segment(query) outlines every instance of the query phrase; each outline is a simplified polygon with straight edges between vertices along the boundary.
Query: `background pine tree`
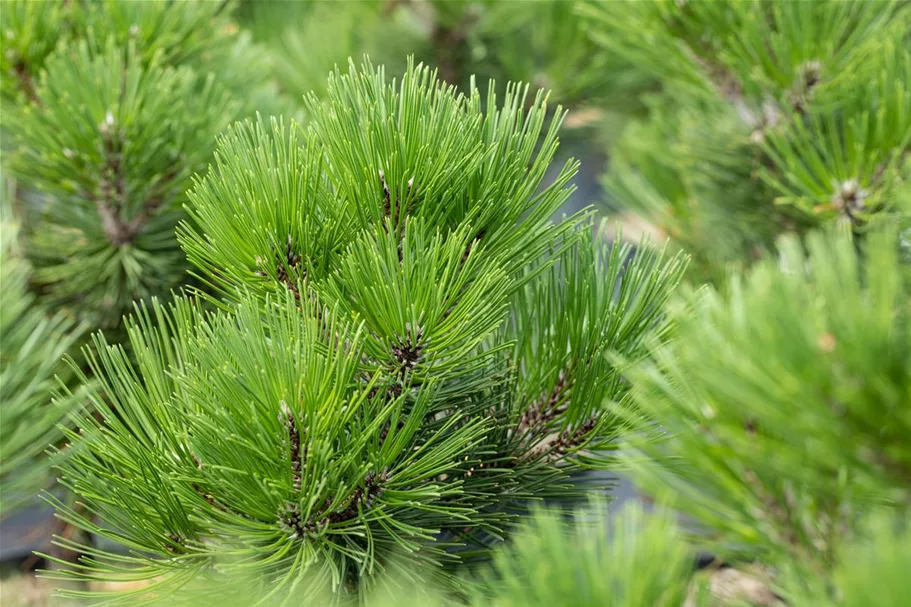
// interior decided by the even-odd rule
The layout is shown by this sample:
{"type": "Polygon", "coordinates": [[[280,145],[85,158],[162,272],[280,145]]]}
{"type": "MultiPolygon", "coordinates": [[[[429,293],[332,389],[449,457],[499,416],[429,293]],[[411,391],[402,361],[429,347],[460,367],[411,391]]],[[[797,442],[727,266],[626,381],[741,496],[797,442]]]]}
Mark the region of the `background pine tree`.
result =
{"type": "Polygon", "coordinates": [[[18,244],[18,224],[11,215],[6,183],[0,201],[0,244],[3,250],[0,258],[0,341],[2,348],[0,355],[0,410],[2,414],[3,428],[0,449],[0,515],[7,515],[33,500],[36,495],[51,483],[50,461],[42,456],[48,446],[62,441],[63,435],[56,427],[80,401],[78,394],[62,398],[53,406],[49,403],[59,381],[63,381],[71,375],[61,359],[86,330],[61,313],[47,314],[43,307],[36,304],[34,296],[27,291],[28,268],[18,244]]]}
{"type": "Polygon", "coordinates": [[[44,302],[96,327],[115,328],[135,300],[166,294],[185,280],[185,266],[173,233],[182,214],[183,196],[194,173],[202,170],[210,159],[215,135],[232,121],[257,109],[278,111],[278,104],[263,103],[270,88],[255,64],[266,56],[239,34],[220,2],[121,2],[114,0],[95,3],[11,2],[4,5],[4,72],[16,78],[4,78],[4,137],[8,151],[6,168],[16,180],[19,197],[15,208],[23,223],[23,251],[35,268],[31,280],[44,302]]]}
{"type": "Polygon", "coordinates": [[[765,260],[744,277],[734,276],[726,294],[712,290],[694,295],[675,318],[677,331],[672,341],[653,350],[654,360],[629,370],[641,430],[627,433],[626,457],[636,482],[661,502],[679,509],[694,518],[693,540],[730,562],[763,562],[778,571],[797,568],[803,580],[828,579],[846,543],[853,541],[873,511],[894,510],[900,518],[908,514],[909,435],[911,383],[911,272],[900,262],[894,230],[868,234],[861,245],[845,232],[809,234],[804,245],[793,235],[780,242],[779,261],[765,260]]]}
{"type": "Polygon", "coordinates": [[[630,123],[612,148],[611,168],[603,183],[614,204],[636,210],[693,256],[695,277],[723,281],[729,265],[747,265],[772,248],[780,233],[799,233],[835,222],[848,222],[858,234],[879,221],[907,220],[911,135],[911,54],[908,49],[910,11],[904,2],[761,2],[652,2],[614,3],[592,0],[579,7],[593,39],[608,53],[625,60],[660,83],[658,90],[643,97],[648,116],[630,123]]]}

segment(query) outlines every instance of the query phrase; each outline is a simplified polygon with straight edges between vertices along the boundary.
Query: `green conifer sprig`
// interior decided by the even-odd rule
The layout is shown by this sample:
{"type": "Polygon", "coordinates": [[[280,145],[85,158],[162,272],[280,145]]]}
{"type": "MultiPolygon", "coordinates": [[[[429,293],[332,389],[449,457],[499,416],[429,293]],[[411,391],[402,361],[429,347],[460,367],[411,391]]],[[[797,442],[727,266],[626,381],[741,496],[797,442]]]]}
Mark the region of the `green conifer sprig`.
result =
{"type": "MultiPolygon", "coordinates": [[[[557,133],[565,113],[558,107],[552,117],[548,117],[546,95],[540,90],[529,104],[527,86],[510,85],[499,102],[492,83],[482,104],[480,92],[472,85],[467,96],[456,95],[453,88],[436,80],[436,73],[428,68],[410,68],[400,82],[386,87],[384,69],[375,70],[368,64],[358,76],[349,74],[329,76],[328,107],[312,124],[325,149],[327,170],[341,195],[349,200],[370,201],[358,210],[363,225],[388,216],[401,219],[405,213],[426,218],[436,225],[450,227],[467,221],[475,224],[479,234],[498,236],[505,244],[511,237],[495,233],[502,230],[527,238],[508,253],[525,252],[515,263],[520,265],[543,250],[533,229],[545,226],[574,190],[568,184],[579,163],[569,160],[551,184],[537,192],[558,145],[557,133]],[[521,218],[525,224],[522,230],[511,229],[521,218]],[[390,193],[388,206],[385,187],[390,193]]],[[[306,103],[313,113],[320,101],[311,94],[306,103]]]]}
{"type": "Polygon", "coordinates": [[[870,234],[861,246],[844,233],[809,235],[806,254],[796,237],[781,242],[779,263],[763,262],[744,279],[732,281],[729,295],[710,291],[693,300],[693,311],[674,316],[680,323],[675,339],[653,351],[654,361],[629,370],[635,402],[643,415],[643,432],[629,434],[634,477],[643,488],[694,517],[705,535],[697,537],[722,554],[762,560],[774,564],[794,560],[821,575],[831,567],[840,547],[856,533],[859,518],[875,506],[907,507],[909,463],[905,440],[911,423],[906,406],[911,392],[911,314],[907,268],[899,263],[895,232],[870,234]]]}
{"type": "Polygon", "coordinates": [[[203,87],[208,78],[213,77],[240,104],[235,117],[245,117],[258,111],[271,112],[294,112],[293,104],[278,94],[269,76],[272,58],[261,45],[254,44],[248,31],[243,31],[233,19],[234,2],[198,0],[144,0],[140,2],[122,2],[118,0],[102,0],[98,2],[74,5],[70,17],[75,40],[84,40],[99,52],[112,37],[119,49],[133,45],[145,66],[154,59],[165,66],[193,68],[203,87]]]}
{"type": "Polygon", "coordinates": [[[680,98],[669,95],[648,100],[650,120],[629,125],[613,149],[612,168],[602,181],[607,193],[620,205],[627,206],[657,224],[677,244],[691,255],[694,275],[721,280],[730,264],[742,265],[755,259],[774,242],[775,236],[781,232],[804,229],[808,221],[792,208],[774,203],[775,194],[756,173],[757,155],[741,118],[724,101],[681,107],[680,98]],[[711,129],[706,128],[706,116],[712,116],[711,129]]]}
{"type": "Polygon", "coordinates": [[[19,149],[12,158],[14,173],[24,182],[48,195],[39,219],[28,223],[28,252],[36,265],[34,279],[54,305],[74,306],[81,317],[96,325],[113,326],[134,300],[166,292],[181,280],[185,261],[171,232],[181,215],[179,199],[194,172],[204,167],[213,146],[212,137],[236,114],[238,106],[211,77],[201,87],[196,74],[186,68],[165,67],[159,54],[144,64],[134,46],[122,49],[110,44],[97,55],[84,42],[61,51],[50,59],[36,91],[36,102],[24,107],[10,128],[19,149]]]}
{"type": "MultiPolygon", "coordinates": [[[[568,426],[588,423],[601,403],[623,401],[626,381],[608,359],[608,354],[622,352],[635,360],[642,355],[646,346],[639,338],[648,334],[662,340],[668,328],[663,312],[665,299],[679,281],[685,265],[682,257],[668,258],[664,252],[649,248],[644,242],[635,252],[630,245],[617,241],[609,246],[600,242],[600,234],[556,257],[556,262],[538,279],[525,286],[513,299],[506,338],[514,343],[510,359],[522,371],[514,400],[518,403],[539,402],[544,410],[539,412],[545,419],[553,416],[558,423],[556,428],[546,422],[536,432],[568,431],[568,426]],[[555,414],[565,408],[564,414],[555,414]]],[[[524,416],[536,416],[536,411],[522,411],[524,416]]]]}
{"type": "Polygon", "coordinates": [[[808,3],[746,1],[709,3],[656,0],[613,7],[595,0],[583,0],[579,11],[590,19],[590,35],[598,43],[662,79],[685,87],[687,94],[712,97],[715,93],[741,98],[748,103],[761,102],[765,96],[787,104],[829,78],[845,80],[843,70],[857,68],[856,61],[866,55],[869,43],[889,30],[889,35],[900,34],[908,19],[900,2],[886,2],[875,5],[859,1],[808,3]]]}
{"type": "MultiPolygon", "coordinates": [[[[493,607],[573,605],[584,606],[673,606],[686,604],[693,573],[691,555],[682,535],[668,514],[647,515],[637,506],[629,505],[608,524],[608,509],[603,503],[595,502],[589,508],[577,511],[570,525],[560,511],[537,510],[511,544],[496,552],[491,565],[479,578],[472,600],[472,605],[493,607]]],[[[693,595],[693,605],[707,604],[698,592],[693,595]]]]}
{"type": "MultiPolygon", "coordinates": [[[[425,558],[443,558],[439,548],[424,545],[440,527],[470,521],[471,508],[445,502],[460,489],[452,464],[483,438],[484,424],[455,413],[438,426],[421,423],[434,412],[433,383],[426,382],[415,400],[374,391],[376,376],[361,380],[362,333],[337,323],[330,311],[301,310],[292,296],[265,309],[252,299],[232,315],[206,315],[181,299],[173,308],[144,312],[129,329],[138,369],[132,372],[122,348],[111,348],[98,337],[98,356],[90,361],[110,405],[96,392],[91,401],[104,418],[103,424],[83,415],[78,425],[98,437],[73,454],[65,484],[93,505],[90,510],[108,525],[89,530],[151,556],[131,557],[86,550],[99,564],[78,575],[91,579],[141,579],[187,569],[202,572],[215,557],[229,560],[221,567],[270,575],[280,590],[304,570],[315,572],[317,582],[337,586],[376,568],[376,554],[398,550],[421,551],[425,558]],[[143,563],[138,569],[118,573],[119,562],[143,563]],[[437,478],[448,470],[449,480],[437,478]]],[[[83,526],[88,522],[58,503],[66,520],[83,526]]]]}
{"type": "Polygon", "coordinates": [[[2,18],[5,41],[5,51],[0,65],[8,76],[3,85],[4,101],[34,102],[34,93],[47,59],[57,48],[83,41],[92,47],[93,52],[101,53],[112,38],[117,47],[133,46],[145,65],[154,58],[164,65],[190,67],[199,71],[203,78],[213,72],[237,85],[243,80],[243,89],[249,94],[264,85],[262,63],[268,60],[260,48],[251,46],[248,39],[231,20],[230,4],[225,2],[150,0],[139,2],[121,2],[117,0],[101,0],[89,3],[59,2],[52,0],[9,0],[2,18]],[[253,62],[261,64],[259,71],[248,69],[253,62]],[[243,49],[245,56],[239,63],[237,49],[243,49]]]}
{"type": "Polygon", "coordinates": [[[390,221],[392,230],[401,230],[406,216],[422,217],[437,227],[452,229],[466,222],[472,223],[479,248],[489,236],[503,242],[497,252],[508,272],[545,253],[548,232],[555,230],[548,221],[572,193],[570,181],[577,163],[568,162],[554,182],[538,191],[556,149],[561,111],[547,123],[546,100],[540,93],[526,113],[527,90],[512,86],[498,109],[496,97],[491,91],[483,108],[476,88],[466,98],[436,82],[430,68],[410,68],[399,84],[385,86],[383,70],[366,66],[363,73],[331,77],[326,107],[312,94],[306,103],[314,118],[306,130],[297,125],[237,125],[221,138],[214,172],[200,181],[190,194],[190,213],[203,235],[184,227],[181,238],[191,262],[207,272],[218,271],[223,281],[251,286],[261,274],[278,277],[275,260],[301,258],[282,270],[294,279],[323,277],[342,247],[358,229],[377,228],[390,221]],[[268,167],[268,176],[255,181],[244,177],[249,170],[261,174],[268,167]],[[225,214],[223,205],[230,205],[234,212],[225,214]],[[244,154],[253,144],[254,157],[244,154]],[[520,219],[525,229],[513,229],[520,219]]]}
{"type": "Polygon", "coordinates": [[[472,251],[473,227],[469,224],[445,237],[437,231],[433,232],[420,221],[409,219],[400,237],[389,222],[380,235],[356,238],[347,248],[332,276],[316,289],[322,300],[336,303],[352,317],[361,319],[368,332],[365,347],[366,355],[399,373],[414,372],[417,377],[448,377],[454,369],[472,370],[473,365],[467,365],[484,340],[492,336],[506,314],[510,281],[508,275],[495,261],[485,260],[480,251],[472,251]]]}
{"type": "Polygon", "coordinates": [[[60,38],[65,37],[68,33],[64,15],[68,12],[65,4],[56,2],[31,2],[23,0],[6,2],[0,22],[4,30],[4,50],[0,57],[0,67],[4,76],[0,86],[4,103],[34,100],[35,90],[34,77],[49,54],[53,52],[60,38]]]}
{"type": "Polygon", "coordinates": [[[798,232],[839,221],[850,222],[859,233],[873,222],[907,216],[906,197],[911,127],[907,111],[911,103],[909,84],[911,59],[906,42],[911,23],[908,6],[900,2],[670,2],[658,1],[610,5],[595,1],[582,3],[581,13],[587,21],[591,37],[604,49],[659,79],[662,91],[644,98],[650,117],[633,123],[614,147],[613,167],[603,183],[615,202],[638,212],[693,254],[700,276],[722,281],[730,264],[744,266],[757,261],[781,233],[798,232]]]}
{"type": "Polygon", "coordinates": [[[501,106],[458,95],[422,67],[410,67],[403,78],[387,84],[382,70],[368,65],[332,77],[325,106],[311,96],[309,128],[260,121],[235,126],[222,138],[212,171],[196,182],[189,207],[199,231],[185,223],[180,238],[201,275],[227,297],[212,313],[187,300],[140,309],[128,325],[132,356],[98,336],[89,363],[100,384],[91,396],[100,418],[76,417],[86,436],[69,435],[78,448],[60,470],[89,515],[56,503],[65,521],[132,549],[130,555],[59,540],[89,555],[63,576],[93,580],[162,578],[149,592],[159,597],[191,581],[237,575],[260,577],[271,585],[262,602],[305,583],[328,589],[337,599],[365,594],[380,574],[394,570],[415,582],[419,572],[398,564],[403,553],[438,569],[446,587],[460,586],[454,574],[465,564],[485,559],[533,499],[572,500],[584,496],[585,482],[572,479],[587,466],[608,467],[612,460],[597,457],[615,439],[620,422],[609,403],[624,400],[628,387],[604,359],[610,349],[635,358],[646,333],[665,334],[659,309],[683,271],[683,260],[647,250],[603,249],[584,215],[555,225],[549,219],[568,196],[572,162],[548,186],[541,183],[555,149],[559,115],[546,127],[543,95],[526,111],[523,88],[511,87],[501,106]],[[558,364],[579,370],[572,387],[557,378],[558,364]],[[551,343],[547,355],[529,344],[551,343]],[[611,282],[601,287],[598,272],[606,272],[611,282]]]}
{"type": "MultiPolygon", "coordinates": [[[[872,73],[865,86],[844,90],[846,85],[837,81],[821,94],[820,109],[797,106],[783,128],[771,130],[763,148],[777,167],[786,167],[786,171],[762,168],[761,175],[779,195],[775,202],[793,205],[808,215],[821,219],[843,218],[856,225],[867,223],[879,213],[909,215],[911,209],[896,199],[898,190],[907,187],[911,173],[911,68],[911,55],[900,37],[894,36],[873,47],[857,61],[872,73]],[[832,101],[825,101],[825,95],[831,95],[832,101]]],[[[859,76],[859,66],[854,66],[854,73],[859,76]]]]}

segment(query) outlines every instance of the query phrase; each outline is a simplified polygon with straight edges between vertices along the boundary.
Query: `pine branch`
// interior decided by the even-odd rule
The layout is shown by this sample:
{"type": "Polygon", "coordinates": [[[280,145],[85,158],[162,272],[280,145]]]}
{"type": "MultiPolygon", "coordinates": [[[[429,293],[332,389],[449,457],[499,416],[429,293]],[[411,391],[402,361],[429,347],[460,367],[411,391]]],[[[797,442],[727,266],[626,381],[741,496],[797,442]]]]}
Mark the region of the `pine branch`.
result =
{"type": "MultiPolygon", "coordinates": [[[[191,487],[197,493],[212,507],[218,509],[222,509],[215,501],[212,495],[203,490],[198,484],[192,482],[191,487]]],[[[195,455],[192,458],[194,464],[198,470],[201,470],[202,464],[195,455]]]]}
{"type": "Polygon", "coordinates": [[[541,394],[538,401],[529,406],[522,414],[517,425],[517,431],[518,435],[538,434],[552,421],[565,412],[568,406],[566,393],[571,388],[571,383],[567,379],[567,373],[565,369],[560,371],[557,381],[549,394],[541,394]]]}
{"type": "Polygon", "coordinates": [[[37,103],[38,99],[36,94],[32,76],[23,60],[19,59],[14,63],[14,72],[20,83],[20,87],[25,94],[30,103],[37,103]]]}
{"type": "MultiPolygon", "coordinates": [[[[122,210],[127,200],[127,195],[125,182],[126,178],[122,155],[115,147],[114,138],[110,132],[113,122],[106,121],[101,128],[106,158],[105,174],[111,176],[110,179],[102,179],[101,188],[102,196],[96,199],[96,209],[102,221],[102,226],[105,236],[111,244],[120,247],[130,244],[139,235],[146,224],[166,200],[164,193],[152,196],[145,201],[139,211],[127,222],[122,219],[122,210]]],[[[179,169],[175,166],[153,186],[163,192],[167,192],[178,174],[179,169]]]]}
{"type": "Polygon", "coordinates": [[[776,237],[846,220],[858,233],[881,216],[900,216],[904,211],[895,202],[909,170],[893,158],[907,148],[911,124],[903,108],[911,102],[911,55],[903,42],[907,34],[907,7],[889,1],[872,6],[865,2],[763,3],[740,2],[690,3],[669,11],[655,2],[627,3],[610,10],[595,0],[582,2],[581,10],[593,39],[605,52],[625,59],[630,65],[660,81],[663,93],[642,98],[646,117],[632,121],[612,147],[612,169],[604,181],[613,201],[636,211],[668,233],[682,249],[693,255],[702,277],[723,284],[730,266],[747,267],[773,248],[776,237]],[[885,176],[876,176],[885,160],[885,176]]]}
{"type": "Polygon", "coordinates": [[[597,425],[598,419],[593,417],[583,423],[578,427],[573,429],[569,429],[562,432],[551,447],[549,455],[555,459],[564,457],[569,453],[585,443],[597,425]]]}
{"type": "MultiPolygon", "coordinates": [[[[402,551],[442,573],[451,588],[460,569],[488,556],[534,498],[574,501],[585,494],[570,478],[609,449],[619,427],[603,407],[626,392],[603,347],[636,354],[646,333],[662,337],[661,304],[682,271],[682,262],[645,249],[628,262],[621,246],[602,259],[584,215],[556,227],[550,219],[569,194],[574,163],[567,163],[550,185],[541,185],[556,148],[560,114],[549,126],[543,93],[528,105],[524,89],[511,85],[500,105],[491,91],[483,108],[478,91],[463,97],[433,78],[431,69],[412,66],[394,86],[369,64],[331,77],[326,102],[308,97],[312,119],[306,130],[294,124],[250,122],[234,125],[220,138],[214,166],[189,193],[191,220],[181,226],[180,241],[202,277],[225,298],[210,312],[183,296],[171,306],[140,307],[127,327],[133,359],[98,336],[91,354],[90,369],[104,384],[91,395],[100,417],[78,416],[85,433],[63,471],[64,482],[85,500],[98,522],[60,507],[69,519],[101,537],[131,546],[144,576],[161,576],[163,592],[204,576],[258,573],[278,592],[313,574],[315,591],[364,595],[402,551]],[[352,144],[352,132],[365,141],[385,142],[383,153],[352,144]],[[587,376],[570,376],[580,364],[587,376]],[[606,269],[607,283],[593,279],[606,269]],[[215,572],[210,562],[225,557],[215,572]]],[[[70,574],[100,580],[118,576],[123,557],[98,548],[95,566],[74,565],[70,574]]],[[[413,582],[418,570],[410,565],[402,569],[413,582]]]]}
{"type": "Polygon", "coordinates": [[[186,266],[172,231],[183,215],[179,199],[189,186],[192,174],[207,166],[215,132],[269,97],[262,89],[263,69],[249,65],[263,59],[260,51],[232,33],[238,30],[215,2],[74,3],[10,0],[2,17],[8,47],[0,61],[8,78],[3,81],[3,96],[15,102],[16,120],[10,120],[9,168],[26,189],[41,193],[41,210],[28,209],[25,226],[29,259],[34,265],[33,281],[51,307],[64,308],[95,327],[116,328],[134,300],[168,293],[185,281],[186,266]],[[252,86],[248,75],[256,73],[252,86]]]}
{"type": "Polygon", "coordinates": [[[423,349],[421,345],[421,340],[423,332],[421,326],[413,327],[408,323],[406,323],[404,337],[397,338],[397,343],[393,344],[392,349],[392,354],[397,363],[399,373],[404,376],[410,372],[414,371],[423,358],[423,349]]]}
{"type": "Polygon", "coordinates": [[[302,463],[306,458],[306,443],[304,444],[302,455],[301,438],[301,433],[298,427],[296,418],[286,403],[282,401],[280,410],[283,417],[283,422],[287,428],[291,467],[292,485],[295,491],[300,491],[302,483],[302,463]]]}
{"type": "Polygon", "coordinates": [[[823,577],[829,573],[843,544],[856,535],[863,516],[874,504],[890,508],[908,501],[904,467],[883,464],[903,451],[894,447],[906,423],[897,417],[892,403],[911,379],[907,372],[907,282],[896,279],[902,275],[894,232],[870,232],[860,246],[847,231],[811,233],[804,243],[794,237],[780,240],[778,257],[765,259],[723,293],[712,290],[692,295],[687,311],[680,310],[677,339],[652,350],[653,362],[644,362],[630,372],[635,402],[647,419],[628,438],[629,457],[640,485],[696,518],[711,532],[701,539],[719,555],[776,564],[793,561],[823,577]],[[789,388],[773,388],[771,378],[802,378],[789,388]],[[875,313],[855,314],[870,301],[878,301],[875,313]],[[854,390],[857,381],[872,389],[854,390]],[[851,367],[850,379],[839,370],[851,367]]]}

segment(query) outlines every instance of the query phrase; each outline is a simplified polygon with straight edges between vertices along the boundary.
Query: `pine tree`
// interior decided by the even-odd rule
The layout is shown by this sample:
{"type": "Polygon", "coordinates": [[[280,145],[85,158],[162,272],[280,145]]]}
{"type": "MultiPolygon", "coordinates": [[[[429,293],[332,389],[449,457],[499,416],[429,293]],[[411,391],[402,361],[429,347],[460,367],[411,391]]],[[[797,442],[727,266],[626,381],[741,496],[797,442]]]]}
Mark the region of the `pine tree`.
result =
{"type": "Polygon", "coordinates": [[[909,513],[911,457],[906,438],[911,430],[911,271],[900,260],[895,227],[855,240],[845,228],[831,233],[811,233],[803,244],[794,235],[781,240],[779,261],[765,260],[744,277],[732,277],[728,291],[695,292],[673,317],[677,324],[673,340],[653,348],[651,358],[629,370],[640,431],[627,433],[625,452],[636,482],[649,494],[693,517],[693,539],[729,562],[759,561],[779,572],[790,567],[801,572],[800,579],[829,579],[845,545],[859,536],[871,513],[885,508],[904,518],[909,513]]]}
{"type": "Polygon", "coordinates": [[[4,58],[4,127],[8,166],[22,195],[16,209],[23,222],[23,251],[34,267],[32,281],[44,305],[63,310],[94,327],[116,328],[133,300],[166,294],[185,280],[185,265],[174,235],[174,226],[182,217],[183,196],[192,174],[204,168],[210,159],[215,135],[233,119],[251,114],[257,105],[270,110],[268,86],[253,68],[264,56],[237,32],[220,2],[124,2],[70,3],[18,1],[5,4],[3,22],[6,39],[4,58]]]}
{"type": "Polygon", "coordinates": [[[846,221],[860,234],[878,221],[909,220],[908,178],[911,170],[911,50],[911,12],[906,2],[824,1],[805,2],[773,1],[671,2],[608,3],[590,0],[581,8],[592,38],[610,55],[622,58],[660,83],[660,91],[644,96],[648,117],[633,121],[611,148],[612,166],[603,183],[614,205],[634,209],[693,256],[695,277],[722,281],[730,265],[748,265],[773,248],[777,236],[846,221]]]}
{"type": "Polygon", "coordinates": [[[0,416],[3,422],[3,431],[0,435],[0,518],[4,518],[28,503],[51,482],[50,460],[42,455],[48,445],[61,442],[63,435],[56,427],[80,401],[78,394],[66,396],[51,406],[51,396],[58,386],[58,381],[65,381],[70,373],[61,360],[84,330],[62,313],[50,314],[35,304],[35,297],[26,290],[28,268],[17,247],[18,226],[11,216],[6,189],[4,184],[0,225],[0,308],[0,416]]]}
{"type": "Polygon", "coordinates": [[[120,49],[111,44],[97,55],[84,43],[60,53],[47,62],[45,79],[36,89],[36,104],[25,107],[20,120],[10,126],[21,147],[14,160],[14,171],[21,181],[39,186],[51,198],[41,220],[32,223],[28,241],[29,252],[36,263],[35,280],[47,290],[46,298],[57,305],[75,305],[96,326],[112,326],[133,301],[166,292],[183,277],[183,260],[172,232],[181,214],[177,203],[194,171],[206,166],[214,135],[227,124],[238,108],[212,80],[200,87],[194,72],[163,67],[158,55],[144,68],[135,48],[120,49]]]}
{"type": "Polygon", "coordinates": [[[561,110],[549,122],[543,93],[528,102],[527,89],[511,85],[500,103],[491,91],[482,105],[477,88],[464,97],[439,82],[428,68],[410,66],[401,80],[386,82],[383,70],[367,65],[330,78],[325,103],[313,94],[307,99],[308,127],[261,120],[234,125],[220,138],[214,167],[196,182],[190,197],[191,220],[180,228],[181,242],[199,275],[220,297],[216,310],[206,311],[191,299],[140,307],[127,326],[135,362],[99,335],[87,356],[99,386],[90,395],[100,419],[78,414],[73,457],[62,465],[62,480],[94,516],[86,517],[57,502],[61,517],[77,526],[132,549],[131,556],[79,545],[90,556],[69,573],[79,579],[160,579],[148,592],[159,593],[220,574],[259,577],[269,590],[264,602],[305,582],[339,597],[367,592],[380,574],[414,579],[415,571],[402,554],[439,569],[450,587],[460,567],[485,559],[532,499],[572,501],[586,495],[585,479],[572,476],[588,467],[607,467],[623,421],[608,404],[627,401],[628,385],[605,357],[612,351],[634,360],[644,354],[644,338],[667,333],[661,305],[684,271],[684,261],[650,249],[601,244],[586,213],[554,225],[549,220],[571,192],[572,162],[547,186],[541,182],[556,149],[561,110]]]}
{"type": "MultiPolygon", "coordinates": [[[[908,603],[911,362],[911,117],[911,8],[902,0],[686,2],[411,0],[343,2],[192,2],[6,2],[3,11],[3,163],[16,179],[16,222],[3,218],[0,377],[2,516],[50,485],[52,461],[76,501],[48,494],[62,521],[83,533],[58,538],[58,546],[84,555],[52,575],[67,581],[148,581],[149,587],[104,597],[118,603],[277,605],[714,605],[715,570],[695,571],[696,552],[707,550],[727,567],[759,571],[770,599],[792,605],[900,606],[908,603]],[[489,76],[554,89],[550,99],[597,116],[585,135],[607,139],[613,165],[603,181],[613,204],[636,210],[694,258],[692,278],[717,284],[670,297],[686,268],[682,254],[608,242],[589,211],[551,223],[571,193],[576,162],[554,167],[564,109],[518,85],[476,87],[489,76]],[[655,517],[632,508],[611,521],[601,500],[566,521],[565,512],[608,488],[589,471],[624,469],[662,508],[655,517]],[[344,74],[331,68],[365,52],[405,77],[391,82],[369,62],[344,74]],[[79,355],[85,328],[101,328],[79,355]],[[670,508],[688,516],[684,528],[672,523],[670,508]],[[439,68],[414,67],[408,54],[439,68]]],[[[70,596],[101,599],[81,585],[70,596]]]]}

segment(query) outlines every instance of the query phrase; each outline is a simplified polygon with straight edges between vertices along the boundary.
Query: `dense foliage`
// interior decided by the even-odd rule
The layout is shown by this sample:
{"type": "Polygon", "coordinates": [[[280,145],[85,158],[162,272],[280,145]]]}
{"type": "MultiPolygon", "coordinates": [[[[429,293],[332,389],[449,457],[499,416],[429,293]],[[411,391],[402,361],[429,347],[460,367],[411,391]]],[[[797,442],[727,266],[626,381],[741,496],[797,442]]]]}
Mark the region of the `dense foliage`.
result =
{"type": "Polygon", "coordinates": [[[174,236],[190,177],[210,160],[215,137],[228,123],[257,109],[274,110],[280,106],[268,103],[268,86],[255,68],[259,51],[240,35],[217,2],[125,2],[69,3],[20,1],[5,3],[2,20],[5,35],[3,95],[5,147],[9,153],[5,167],[16,180],[19,197],[14,207],[22,222],[23,252],[35,268],[30,279],[45,305],[63,310],[94,327],[116,328],[134,300],[165,294],[185,281],[185,264],[174,236]]]}
{"type": "Polygon", "coordinates": [[[675,339],[652,349],[654,360],[629,370],[642,430],[629,433],[627,454],[636,480],[645,490],[694,517],[696,540],[708,544],[715,553],[736,560],[758,560],[776,566],[796,565],[806,570],[809,578],[825,578],[840,554],[840,547],[854,538],[871,510],[890,508],[908,512],[911,461],[906,439],[911,428],[911,272],[899,262],[895,232],[870,234],[861,246],[844,230],[830,234],[813,233],[806,239],[807,254],[796,238],[782,240],[779,259],[762,262],[744,278],[734,277],[727,293],[709,291],[694,295],[684,313],[678,314],[675,339]]]}
{"type": "Polygon", "coordinates": [[[878,221],[910,216],[908,181],[911,169],[911,46],[911,12],[907,3],[896,1],[870,2],[863,1],[766,2],[759,0],[711,2],[603,2],[591,0],[580,8],[593,39],[609,54],[622,58],[660,83],[660,91],[646,95],[647,117],[630,123],[612,149],[612,166],[603,183],[615,204],[634,209],[693,255],[695,277],[723,281],[730,265],[748,265],[770,250],[779,235],[846,221],[859,233],[878,221]]]}
{"type": "Polygon", "coordinates": [[[358,2],[245,0],[238,9],[237,18],[249,27],[255,40],[270,50],[272,73],[282,89],[296,97],[313,92],[322,98],[326,90],[326,73],[337,65],[344,66],[349,58],[365,54],[394,73],[404,69],[407,55],[438,68],[440,78],[452,85],[469,88],[472,78],[527,82],[550,91],[554,99],[565,105],[588,105],[619,90],[627,94],[640,77],[625,64],[612,61],[609,54],[596,54],[594,44],[584,35],[583,22],[576,14],[577,2],[561,0],[537,0],[520,4],[490,0],[368,0],[358,2]]]}
{"type": "Polygon", "coordinates": [[[902,0],[756,0],[607,2],[603,0],[125,1],[8,0],[2,6],[3,217],[0,238],[0,514],[8,517],[43,488],[63,521],[54,564],[71,597],[175,605],[327,604],[394,605],[754,605],[897,606],[911,603],[907,579],[911,409],[911,4],[902,0]],[[606,205],[624,221],[670,238],[668,249],[634,246],[587,210],[555,222],[580,179],[566,146],[568,136],[594,176],[603,169],[606,205]],[[605,499],[615,469],[628,476],[656,507],[615,512],[605,499]],[[95,584],[141,580],[131,592],[109,595],[95,584]]]}
{"type": "Polygon", "coordinates": [[[64,397],[53,406],[49,402],[58,385],[57,380],[68,378],[69,372],[61,360],[84,330],[62,313],[50,314],[35,302],[35,298],[25,289],[29,269],[18,248],[18,225],[10,214],[7,191],[2,192],[2,217],[0,223],[0,341],[0,413],[4,428],[0,436],[0,518],[5,517],[29,501],[50,482],[50,461],[42,455],[48,446],[62,440],[62,434],[56,427],[79,401],[77,396],[64,397]]]}
{"type": "Polygon", "coordinates": [[[379,571],[412,578],[412,566],[397,566],[402,551],[450,573],[486,555],[531,499],[569,500],[581,496],[584,480],[570,477],[587,466],[605,467],[623,421],[608,404],[625,402],[629,387],[606,358],[608,351],[639,358],[648,334],[659,340],[666,330],[660,308],[685,266],[650,249],[600,243],[586,214],[555,225],[549,220],[570,194],[571,162],[550,185],[541,182],[556,148],[561,111],[548,121],[544,95],[527,104],[525,89],[511,87],[501,103],[491,91],[482,105],[477,89],[463,96],[436,80],[430,69],[411,66],[400,80],[388,82],[382,70],[367,66],[331,76],[326,104],[310,98],[308,127],[260,121],[238,124],[221,136],[214,166],[190,194],[192,224],[183,224],[181,239],[199,275],[222,296],[217,311],[206,312],[189,298],[142,308],[128,325],[133,364],[122,349],[97,336],[89,366],[100,384],[90,397],[98,416],[79,416],[80,446],[64,465],[62,478],[97,520],[57,504],[68,522],[133,549],[132,556],[77,545],[90,556],[71,575],[88,579],[161,577],[161,590],[212,575],[261,575],[276,594],[306,582],[341,595],[366,591],[379,571]]]}

